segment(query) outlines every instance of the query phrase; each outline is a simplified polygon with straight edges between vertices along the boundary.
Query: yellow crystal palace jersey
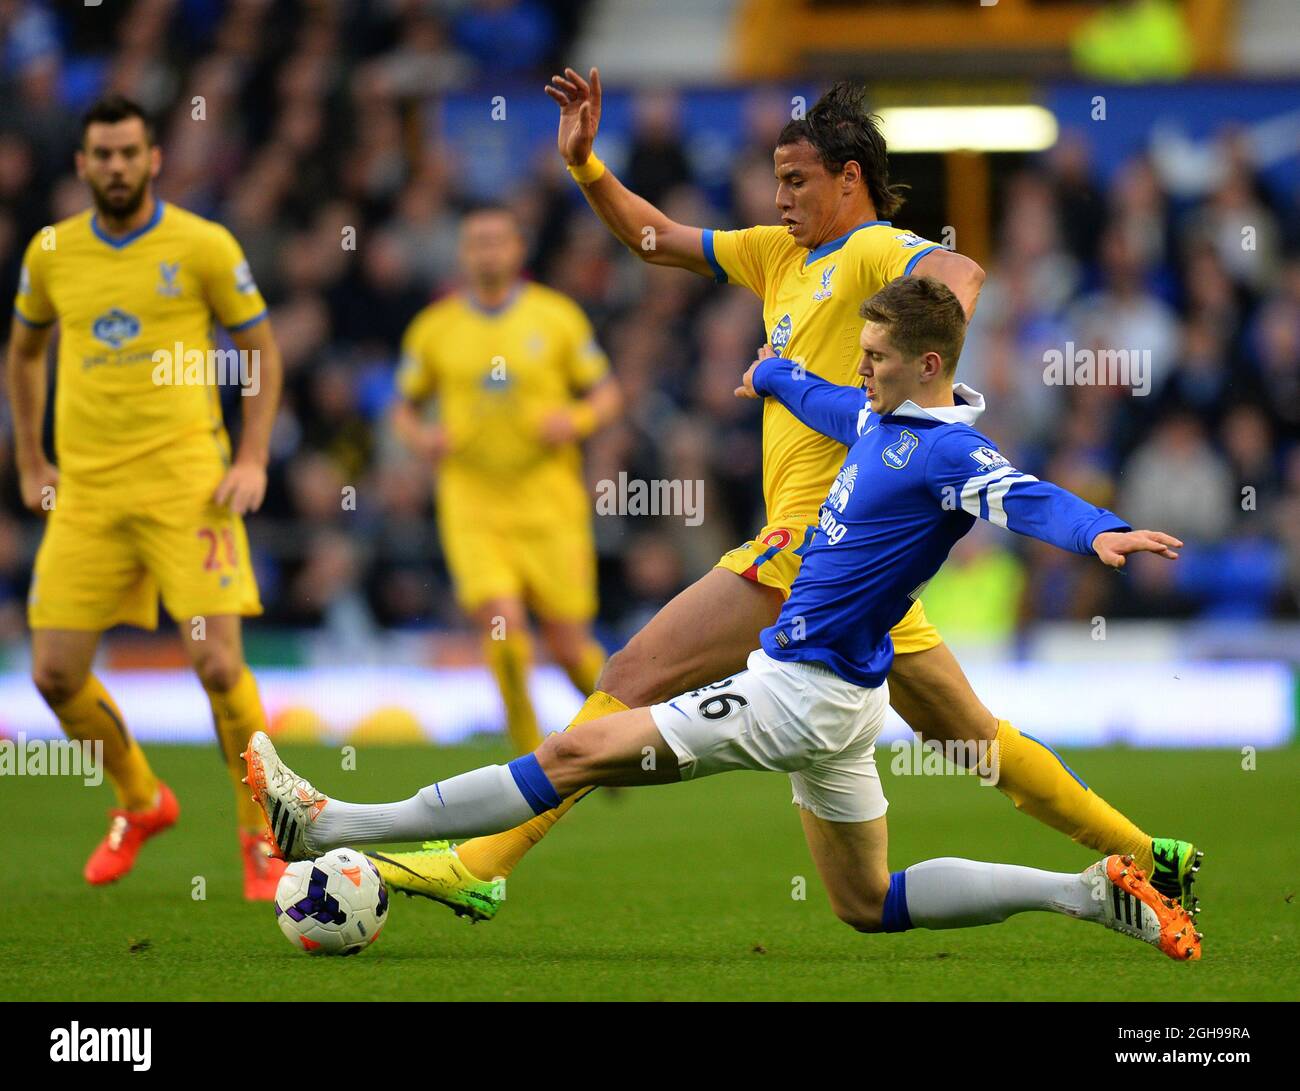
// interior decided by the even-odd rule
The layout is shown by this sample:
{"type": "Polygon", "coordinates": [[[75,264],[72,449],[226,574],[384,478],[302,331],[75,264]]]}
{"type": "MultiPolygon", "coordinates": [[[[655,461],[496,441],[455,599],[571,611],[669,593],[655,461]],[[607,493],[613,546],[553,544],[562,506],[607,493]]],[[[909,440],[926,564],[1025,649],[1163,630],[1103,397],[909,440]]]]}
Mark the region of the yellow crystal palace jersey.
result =
{"type": "Polygon", "coordinates": [[[503,306],[489,313],[464,295],[452,295],[421,310],[404,335],[398,382],[401,395],[416,403],[435,397],[440,421],[448,433],[449,449],[440,469],[440,500],[443,506],[454,505],[464,517],[518,525],[547,521],[550,516],[586,520],[588,505],[581,476],[580,448],[573,443],[551,448],[542,441],[539,428],[548,414],[566,408],[607,374],[608,362],[595,340],[589,321],[576,302],[544,286],[522,282],[503,306]]]}
{"type": "Polygon", "coordinates": [[[91,210],[39,231],[26,250],[14,309],[20,321],[36,327],[59,323],[55,417],[56,457],[64,483],[90,487],[130,487],[143,492],[162,491],[168,481],[190,480],[196,469],[229,457],[229,442],[222,423],[218,388],[205,382],[210,369],[193,367],[188,377],[171,366],[159,370],[159,361],[194,360],[214,347],[214,321],[235,331],[262,319],[267,311],[237,242],[226,228],[159,200],[149,223],[118,239],[104,234],[91,210]]]}
{"type": "MultiPolygon", "coordinates": [[[[703,248],[718,280],[747,286],[761,298],[768,341],[779,356],[798,360],[811,372],[840,385],[862,385],[856,369],[861,357],[859,338],[863,323],[857,312],[862,303],[891,280],[911,272],[918,261],[939,246],[883,221],[868,223],[811,251],[795,243],[783,226],[764,226],[732,231],[704,231],[703,248]]],[[[763,488],[769,523],[795,519],[814,524],[822,502],[844,459],[843,445],[806,427],[774,398],[763,400],[763,488]]]]}

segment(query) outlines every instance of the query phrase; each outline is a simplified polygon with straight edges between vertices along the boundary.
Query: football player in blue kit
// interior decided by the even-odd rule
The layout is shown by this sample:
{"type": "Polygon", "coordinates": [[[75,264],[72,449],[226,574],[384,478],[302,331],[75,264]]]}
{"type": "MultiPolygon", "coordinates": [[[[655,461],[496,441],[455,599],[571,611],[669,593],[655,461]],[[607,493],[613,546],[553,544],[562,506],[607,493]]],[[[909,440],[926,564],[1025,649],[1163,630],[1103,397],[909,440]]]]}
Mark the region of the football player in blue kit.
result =
{"type": "MultiPolygon", "coordinates": [[[[1199,959],[1200,939],[1188,910],[1158,892],[1129,856],[1109,855],[1080,873],[1056,873],[1014,865],[947,858],[927,860],[891,874],[887,864],[886,803],[873,756],[888,704],[887,676],[894,653],[889,633],[977,517],[1121,568],[1129,554],[1147,552],[1175,560],[1181,541],[1159,532],[1132,529],[1116,515],[1014,468],[972,424],[983,409],[982,395],[953,380],[965,332],[965,314],[953,291],[933,278],[914,276],[893,280],[862,306],[862,387],[834,385],[765,348],[735,391],[739,397],[774,397],[803,423],[849,447],[847,456],[824,504],[790,597],[742,672],[660,704],[614,713],[577,732],[551,734],[533,754],[440,781],[395,804],[354,804],[326,796],[282,763],[265,734],[255,735],[246,754],[249,780],[278,848],[288,859],[310,858],[344,844],[468,837],[507,829],[589,785],[643,787],[742,769],[787,772],[809,847],[837,916],[863,933],[962,927],[1000,922],[1019,912],[1042,909],[1094,922],[1154,946],[1173,959],[1199,959]]],[[[996,750],[981,761],[981,773],[996,774],[996,750]]]]}

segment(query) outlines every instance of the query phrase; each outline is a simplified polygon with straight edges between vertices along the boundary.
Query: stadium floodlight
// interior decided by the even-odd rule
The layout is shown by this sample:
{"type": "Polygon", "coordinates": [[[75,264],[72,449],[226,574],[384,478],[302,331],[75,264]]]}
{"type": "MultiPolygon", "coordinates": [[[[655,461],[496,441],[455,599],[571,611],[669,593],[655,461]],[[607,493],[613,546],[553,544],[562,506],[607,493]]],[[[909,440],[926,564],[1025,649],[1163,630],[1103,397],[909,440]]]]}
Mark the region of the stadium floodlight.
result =
{"type": "Polygon", "coordinates": [[[1057,140],[1059,129],[1055,116],[1046,108],[1035,105],[989,105],[981,106],[889,107],[878,110],[884,134],[891,152],[1007,151],[1038,151],[1051,147],[1057,140]]]}

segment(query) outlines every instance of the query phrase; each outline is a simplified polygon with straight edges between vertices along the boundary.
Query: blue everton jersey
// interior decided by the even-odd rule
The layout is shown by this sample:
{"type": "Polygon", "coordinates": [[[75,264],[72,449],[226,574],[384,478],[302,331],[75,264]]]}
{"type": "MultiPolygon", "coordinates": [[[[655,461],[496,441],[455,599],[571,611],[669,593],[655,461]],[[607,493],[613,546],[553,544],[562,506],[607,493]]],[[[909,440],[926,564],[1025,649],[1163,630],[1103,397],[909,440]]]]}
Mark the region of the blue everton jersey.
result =
{"type": "Polygon", "coordinates": [[[759,365],[753,380],[755,391],[777,399],[806,425],[849,446],[849,453],[820,511],[818,527],[778,622],[761,633],[762,648],[775,659],[821,663],[849,682],[872,688],[883,683],[894,657],[889,631],[899,621],[960,539],[978,517],[1080,554],[1092,555],[1091,543],[1098,533],[1131,529],[1121,519],[1053,485],[1016,470],[971,423],[983,410],[982,396],[958,383],[955,389],[956,406],[924,409],[909,401],[883,417],[870,411],[863,388],[834,385],[782,358],[772,358],[759,365]]]}

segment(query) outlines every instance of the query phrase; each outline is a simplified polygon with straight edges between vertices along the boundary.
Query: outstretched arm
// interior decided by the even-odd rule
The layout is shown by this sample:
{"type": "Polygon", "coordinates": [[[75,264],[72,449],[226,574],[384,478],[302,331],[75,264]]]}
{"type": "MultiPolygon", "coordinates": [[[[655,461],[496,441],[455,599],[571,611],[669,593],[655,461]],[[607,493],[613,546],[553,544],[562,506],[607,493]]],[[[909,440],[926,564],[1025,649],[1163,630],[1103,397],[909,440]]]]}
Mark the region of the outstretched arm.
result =
{"type": "Polygon", "coordinates": [[[940,504],[948,510],[961,509],[978,518],[1082,555],[1096,554],[1107,566],[1123,567],[1128,554],[1150,551],[1172,561],[1183,542],[1160,531],[1134,530],[1114,513],[1096,506],[1055,485],[1019,471],[993,447],[979,444],[980,437],[968,432],[957,432],[934,443],[926,465],[927,484],[940,504]]]}
{"type": "Polygon", "coordinates": [[[563,76],[555,75],[545,92],[560,106],[561,114],[557,141],[560,153],[593,210],[622,244],[647,263],[684,268],[709,278],[715,274],[704,252],[702,228],[675,223],[648,201],[631,192],[591,154],[599,123],[602,91],[598,69],[593,67],[585,80],[573,68],[566,68],[563,76]]]}
{"type": "Polygon", "coordinates": [[[764,345],[734,392],[737,397],[748,398],[774,397],[805,425],[849,447],[856,441],[867,418],[868,410],[865,391],[861,388],[834,384],[775,354],[769,345],[764,345]]]}

